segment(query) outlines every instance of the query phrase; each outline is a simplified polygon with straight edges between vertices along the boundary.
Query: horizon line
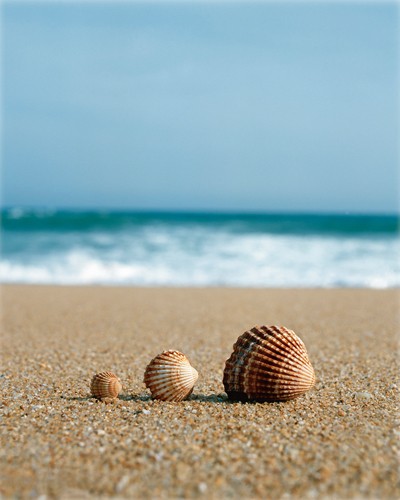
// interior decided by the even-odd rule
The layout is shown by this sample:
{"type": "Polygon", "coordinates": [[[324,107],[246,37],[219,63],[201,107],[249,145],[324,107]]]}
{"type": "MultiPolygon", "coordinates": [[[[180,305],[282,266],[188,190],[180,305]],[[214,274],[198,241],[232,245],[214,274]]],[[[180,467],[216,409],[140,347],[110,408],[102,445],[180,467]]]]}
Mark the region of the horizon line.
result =
{"type": "Polygon", "coordinates": [[[264,210],[242,209],[186,208],[165,208],[159,207],[151,208],[129,207],[104,207],[92,206],[88,207],[76,206],[72,207],[68,206],[48,206],[12,205],[0,205],[0,212],[12,210],[30,211],[59,212],[100,212],[150,214],[172,214],[205,215],[295,215],[304,216],[308,215],[319,216],[383,216],[400,217],[400,209],[397,211],[373,211],[369,212],[357,210],[346,210],[342,211],[326,210],[301,210],[297,209],[291,210],[264,210]]]}

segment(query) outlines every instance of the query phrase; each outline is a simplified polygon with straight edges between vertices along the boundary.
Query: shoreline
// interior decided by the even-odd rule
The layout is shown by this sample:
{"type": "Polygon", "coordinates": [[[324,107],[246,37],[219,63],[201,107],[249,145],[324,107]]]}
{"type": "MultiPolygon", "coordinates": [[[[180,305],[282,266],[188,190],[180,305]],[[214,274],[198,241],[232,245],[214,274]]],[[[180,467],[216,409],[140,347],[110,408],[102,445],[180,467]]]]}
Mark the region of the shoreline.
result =
{"type": "Polygon", "coordinates": [[[279,289],[200,287],[136,287],[25,285],[1,285],[3,311],[2,338],[0,462],[3,470],[0,493],[5,496],[45,496],[63,498],[95,498],[100,496],[120,498],[228,498],[295,497],[395,498],[399,493],[397,452],[399,427],[395,428],[399,399],[398,365],[399,289],[279,289]],[[222,383],[222,370],[238,336],[256,324],[282,324],[294,330],[304,341],[316,373],[317,384],[308,394],[287,403],[233,403],[227,400],[222,383]],[[153,401],[142,382],[145,365],[157,354],[169,348],[183,351],[200,374],[191,398],[179,404],[153,401]],[[110,404],[93,400],[88,392],[92,374],[105,370],[114,371],[123,382],[121,398],[110,404]]]}

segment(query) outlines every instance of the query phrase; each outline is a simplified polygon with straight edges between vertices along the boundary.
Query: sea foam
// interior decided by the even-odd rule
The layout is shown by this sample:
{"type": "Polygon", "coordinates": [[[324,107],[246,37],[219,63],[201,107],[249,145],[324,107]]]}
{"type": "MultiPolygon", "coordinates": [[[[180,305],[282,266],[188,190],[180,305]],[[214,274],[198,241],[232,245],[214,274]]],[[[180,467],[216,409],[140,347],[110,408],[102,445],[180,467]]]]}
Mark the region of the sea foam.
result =
{"type": "Polygon", "coordinates": [[[399,264],[400,242],[396,231],[376,231],[376,220],[374,231],[344,230],[321,230],[321,220],[315,229],[297,230],[292,220],[273,221],[273,226],[244,217],[230,217],[225,220],[202,219],[186,217],[182,220],[162,216],[134,217],[121,220],[103,214],[102,219],[95,218],[91,223],[86,216],[78,221],[57,218],[57,213],[46,214],[27,222],[23,213],[13,209],[3,231],[3,249],[0,264],[0,278],[3,283],[88,284],[163,286],[314,287],[364,287],[381,288],[400,286],[400,268],[399,264]]]}

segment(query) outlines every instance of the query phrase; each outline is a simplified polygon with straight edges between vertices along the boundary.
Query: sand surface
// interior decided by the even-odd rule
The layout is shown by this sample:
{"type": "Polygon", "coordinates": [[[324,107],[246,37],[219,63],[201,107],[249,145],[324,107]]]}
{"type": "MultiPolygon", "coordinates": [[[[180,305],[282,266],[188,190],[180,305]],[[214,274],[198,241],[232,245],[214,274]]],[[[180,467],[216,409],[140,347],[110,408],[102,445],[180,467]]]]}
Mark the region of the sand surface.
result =
{"type": "Polygon", "coordinates": [[[399,496],[399,392],[398,369],[399,291],[359,290],[138,289],[128,288],[6,286],[2,287],[2,351],[0,375],[1,399],[0,492],[4,498],[239,498],[394,498],[399,496]],[[315,388],[306,395],[286,403],[245,404],[228,402],[222,383],[223,367],[238,336],[256,324],[278,324],[293,329],[305,342],[318,379],[315,388]],[[175,404],[152,401],[142,382],[145,366],[157,353],[171,348],[183,351],[200,374],[191,400],[175,404]],[[114,371],[123,380],[123,393],[115,403],[98,402],[88,395],[92,374],[105,370],[114,371]]]}

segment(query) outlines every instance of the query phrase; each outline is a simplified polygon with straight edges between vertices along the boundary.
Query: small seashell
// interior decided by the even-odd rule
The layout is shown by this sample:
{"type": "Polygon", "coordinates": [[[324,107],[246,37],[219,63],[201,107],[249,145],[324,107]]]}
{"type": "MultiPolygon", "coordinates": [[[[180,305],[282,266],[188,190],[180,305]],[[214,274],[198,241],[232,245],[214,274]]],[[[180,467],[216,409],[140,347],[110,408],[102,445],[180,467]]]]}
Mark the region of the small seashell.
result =
{"type": "Polygon", "coordinates": [[[315,383],[315,375],[303,342],[294,332],[284,327],[270,326],[256,326],[240,336],[234,345],[232,354],[226,362],[224,372],[223,381],[226,393],[230,399],[244,401],[284,401],[296,398],[309,390],[315,383]]]}
{"type": "Polygon", "coordinates": [[[97,374],[92,378],[90,388],[91,392],[93,396],[99,399],[108,398],[117,398],[122,389],[122,385],[119,378],[111,372],[106,371],[97,374]]]}
{"type": "Polygon", "coordinates": [[[172,350],[167,350],[155,357],[147,366],[144,376],[144,383],[150,390],[153,398],[165,401],[181,401],[189,397],[198,378],[198,373],[190,364],[185,355],[178,351],[172,350]]]}

